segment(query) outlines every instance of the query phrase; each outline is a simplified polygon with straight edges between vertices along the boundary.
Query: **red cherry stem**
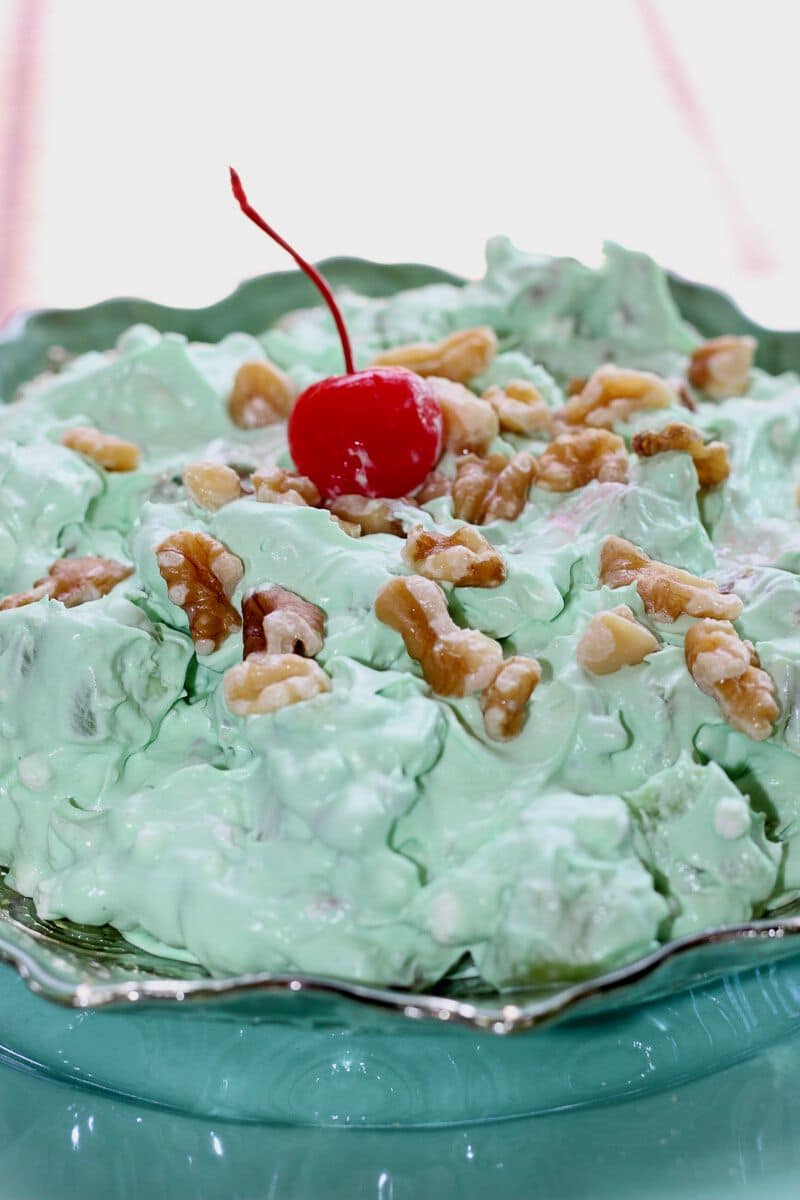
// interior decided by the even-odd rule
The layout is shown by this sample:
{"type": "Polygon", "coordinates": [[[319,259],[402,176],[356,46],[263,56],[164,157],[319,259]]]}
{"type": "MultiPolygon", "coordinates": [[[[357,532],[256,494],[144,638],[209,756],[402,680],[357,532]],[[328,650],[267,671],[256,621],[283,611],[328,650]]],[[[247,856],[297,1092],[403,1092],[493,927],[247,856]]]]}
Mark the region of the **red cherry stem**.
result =
{"type": "Polygon", "coordinates": [[[293,257],[300,268],[313,282],[322,295],[334,319],[341,343],[344,358],[346,374],[354,374],[355,370],[351,345],[344,319],[328,283],[319,271],[299,254],[286,240],[273,229],[249,203],[238,173],[233,167],[229,168],[232,191],[243,213],[257,226],[293,257]]]}

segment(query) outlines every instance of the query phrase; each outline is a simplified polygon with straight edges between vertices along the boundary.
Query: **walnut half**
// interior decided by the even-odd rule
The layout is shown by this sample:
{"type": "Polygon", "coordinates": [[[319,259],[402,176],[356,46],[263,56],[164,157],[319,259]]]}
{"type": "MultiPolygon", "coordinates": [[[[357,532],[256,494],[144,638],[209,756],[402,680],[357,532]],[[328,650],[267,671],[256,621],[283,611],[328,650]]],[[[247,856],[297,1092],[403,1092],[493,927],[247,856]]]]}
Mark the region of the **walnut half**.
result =
{"type": "Polygon", "coordinates": [[[499,433],[499,419],[492,405],[477,396],[464,385],[445,378],[431,377],[429,382],[432,393],[442,413],[444,448],[456,454],[469,452],[484,453],[499,433]]]}
{"type": "Polygon", "coordinates": [[[734,620],[741,614],[742,602],[735,594],[721,594],[716,583],[693,575],[682,569],[652,560],[641,550],[625,539],[613,535],[606,538],[601,549],[599,576],[602,583],[614,589],[634,583],[647,613],[658,621],[671,623],[683,615],[734,620]]]}
{"type": "Polygon", "coordinates": [[[255,653],[242,662],[226,670],[223,677],[223,691],[228,708],[236,715],[245,716],[272,713],[281,708],[308,700],[331,689],[330,680],[321,667],[312,659],[289,653],[284,654],[255,653]]]}
{"type": "Polygon", "coordinates": [[[756,741],[769,737],[780,712],[775,696],[775,685],[770,675],[760,667],[760,661],[752,644],[742,640],[729,621],[705,619],[691,626],[685,638],[684,650],[687,667],[701,691],[715,699],[729,725],[756,741]]]}
{"type": "Polygon", "coordinates": [[[62,445],[93,460],[97,465],[110,472],[131,472],[138,468],[140,456],[139,447],[133,443],[102,432],[96,428],[79,426],[71,428],[64,432],[60,440],[62,445]]]}
{"type": "Polygon", "coordinates": [[[728,448],[724,443],[715,441],[704,443],[702,433],[694,427],[680,422],[672,422],[659,431],[644,431],[636,434],[632,440],[632,448],[637,455],[647,457],[670,451],[686,452],[694,462],[700,488],[714,487],[722,483],[730,474],[728,448]]]}
{"type": "Polygon", "coordinates": [[[467,382],[489,368],[497,350],[497,339],[491,327],[483,326],[458,331],[446,337],[437,343],[417,343],[398,346],[382,352],[374,360],[375,365],[406,367],[421,376],[436,376],[462,383],[467,382]]]}
{"type": "Polygon", "coordinates": [[[705,341],[692,352],[686,376],[691,384],[716,400],[744,394],[749,386],[750,374],[757,346],[757,340],[750,336],[727,335],[705,341]]]}
{"type": "Polygon", "coordinates": [[[465,587],[496,587],[504,581],[507,573],[503,558],[478,530],[470,526],[465,526],[450,534],[439,534],[426,529],[418,523],[409,531],[403,550],[403,558],[415,572],[428,579],[446,582],[465,587]]]}
{"type": "Polygon", "coordinates": [[[456,517],[471,524],[483,525],[499,519],[515,520],[524,509],[535,472],[535,459],[524,450],[509,458],[499,453],[482,458],[470,454],[459,462],[452,488],[453,510],[456,517]]]}
{"type": "Polygon", "coordinates": [[[577,648],[577,660],[583,668],[593,674],[602,675],[614,673],[623,667],[636,665],[642,662],[645,656],[658,650],[659,642],[649,629],[639,623],[628,605],[620,605],[613,609],[597,613],[591,618],[577,648]]]}
{"type": "Polygon", "coordinates": [[[288,377],[272,363],[261,361],[245,362],[238,370],[228,402],[228,408],[231,419],[239,428],[250,429],[260,428],[280,422],[288,417],[294,402],[294,389],[288,377]]]}
{"type": "Polygon", "coordinates": [[[501,429],[528,436],[538,433],[551,431],[553,424],[553,415],[535,385],[527,380],[516,379],[508,382],[503,387],[493,386],[484,391],[482,399],[490,404],[497,414],[501,429]]]}
{"type": "Polygon", "coordinates": [[[391,579],[379,591],[374,605],[377,618],[402,636],[408,654],[420,664],[424,677],[434,691],[442,695],[464,696],[483,689],[493,680],[502,661],[502,649],[498,643],[477,630],[460,628],[451,619],[444,594],[437,584],[418,575],[391,579]]]}
{"type": "Polygon", "coordinates": [[[536,659],[520,656],[513,656],[503,662],[492,681],[482,694],[480,702],[486,731],[489,737],[497,741],[507,741],[519,735],[526,721],[528,703],[541,678],[541,667],[536,659]]]}
{"type": "Polygon", "coordinates": [[[168,536],[155,548],[159,570],[167,586],[170,601],[185,611],[197,654],[208,654],[217,649],[232,631],[240,627],[242,619],[230,603],[230,598],[243,576],[243,563],[218,540],[203,532],[180,530],[168,536]]]}
{"type": "Polygon", "coordinates": [[[677,403],[677,396],[663,379],[653,373],[606,364],[596,370],[579,393],[572,395],[557,415],[567,425],[587,425],[611,429],[617,421],[627,421],[634,412],[643,409],[661,409],[677,403]]]}
{"type": "Polygon", "coordinates": [[[534,485],[552,492],[568,492],[584,486],[594,480],[602,482],[626,482],[628,466],[628,457],[623,438],[605,429],[584,427],[558,435],[535,461],[534,485]]]}
{"type": "Polygon", "coordinates": [[[97,599],[109,593],[118,583],[132,575],[134,568],[108,558],[87,556],[83,557],[58,559],[50,566],[48,575],[36,581],[31,590],[5,597],[0,603],[0,610],[8,610],[34,603],[46,597],[59,601],[69,608],[97,599]]]}
{"type": "Polygon", "coordinates": [[[326,616],[322,609],[283,587],[276,585],[254,590],[245,597],[242,604],[243,626],[243,654],[245,659],[254,653],[263,652],[274,654],[293,653],[312,658],[322,649],[326,616]]]}

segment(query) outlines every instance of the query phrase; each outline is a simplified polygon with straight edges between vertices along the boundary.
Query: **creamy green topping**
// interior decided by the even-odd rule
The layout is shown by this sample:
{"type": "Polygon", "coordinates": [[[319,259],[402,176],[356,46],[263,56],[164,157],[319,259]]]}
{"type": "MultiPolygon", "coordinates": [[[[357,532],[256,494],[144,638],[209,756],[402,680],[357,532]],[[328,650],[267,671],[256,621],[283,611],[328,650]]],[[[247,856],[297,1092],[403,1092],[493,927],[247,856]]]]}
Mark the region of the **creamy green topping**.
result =
{"type": "MultiPolygon", "coordinates": [[[[747,918],[800,893],[799,530],[800,380],[754,373],[746,396],[635,414],[622,436],[681,420],[728,444],[732,468],[728,482],[700,496],[691,457],[675,452],[630,461],[628,483],[599,483],[559,495],[534,487],[520,517],[481,528],[506,561],[507,579],[496,589],[444,586],[453,619],[500,640],[505,654],[536,656],[543,671],[520,736],[502,744],[488,739],[478,697],[453,700],[434,695],[396,632],[374,615],[375,594],[393,576],[407,574],[400,538],[386,533],[351,539],[324,510],[241,498],[212,513],[189,500],[180,478],[187,463],[206,458],[247,470],[268,464],[290,466],[284,423],[249,432],[233,426],[225,404],[239,365],[269,357],[300,387],[341,369],[339,342],[326,310],[293,312],[258,339],[234,332],[217,345],[199,345],[140,326],[126,332],[113,353],[83,355],[58,375],[39,379],[0,413],[0,596],[30,588],[59,556],[108,555],[134,568],[108,596],[69,609],[50,599],[0,613],[0,856],[13,886],[33,897],[42,916],[113,924],[134,940],[195,958],[216,972],[297,971],[412,986],[430,984],[469,957],[491,984],[578,977],[627,962],[668,938],[747,918]],[[325,611],[325,640],[317,660],[330,677],[331,691],[270,714],[236,717],[223,699],[222,674],[243,658],[240,632],[198,659],[185,612],[170,599],[153,551],[178,529],[208,532],[241,560],[245,575],[231,598],[235,609],[254,586],[281,585],[325,611]],[[609,533],[628,538],[654,558],[714,580],[745,603],[736,629],[753,643],[775,683],[781,715],[769,740],[757,743],[730,728],[716,700],[699,691],[682,654],[689,617],[665,626],[648,617],[634,585],[611,590],[598,582],[599,548],[609,533]],[[638,664],[599,677],[581,668],[576,650],[592,616],[622,604],[655,633],[661,647],[638,664]],[[140,446],[139,470],[111,475],[58,443],[66,428],[89,424],[140,446]]],[[[502,238],[490,243],[486,276],[464,287],[433,285],[384,299],[342,298],[360,366],[384,348],[486,323],[496,330],[501,352],[472,389],[530,379],[553,410],[563,405],[566,383],[609,360],[669,376],[683,374],[697,336],[680,320],[661,272],[649,259],[611,245],[603,268],[524,254],[502,238]]],[[[399,509],[403,521],[446,533],[459,528],[448,497],[399,509]]],[[[493,450],[542,452],[546,440],[504,433],[493,450]]]]}

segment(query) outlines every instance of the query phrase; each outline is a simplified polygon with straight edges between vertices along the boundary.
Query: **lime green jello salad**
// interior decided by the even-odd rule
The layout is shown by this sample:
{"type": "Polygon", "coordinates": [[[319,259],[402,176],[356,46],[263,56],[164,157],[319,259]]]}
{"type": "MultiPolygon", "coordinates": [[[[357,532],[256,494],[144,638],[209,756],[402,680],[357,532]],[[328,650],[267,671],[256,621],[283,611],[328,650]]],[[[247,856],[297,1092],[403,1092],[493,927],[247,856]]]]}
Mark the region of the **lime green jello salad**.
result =
{"type": "Polygon", "coordinates": [[[0,861],[42,917],[113,925],[134,943],[197,960],[213,972],[295,972],[406,986],[426,986],[470,962],[491,985],[583,977],[623,964],[676,937],[758,915],[800,895],[800,515],[800,380],[757,370],[752,338],[702,339],[680,319],[661,272],[648,258],[609,245],[602,268],[521,253],[503,238],[490,242],[485,278],[462,287],[436,284],[380,299],[341,295],[358,367],[388,363],[423,377],[442,414],[441,455],[422,485],[403,497],[326,493],[290,459],[286,424],[298,393],[343,369],[338,334],[325,307],[294,312],[258,337],[233,332],[212,346],[136,325],[110,351],[85,354],[28,384],[0,410],[0,861]]]}

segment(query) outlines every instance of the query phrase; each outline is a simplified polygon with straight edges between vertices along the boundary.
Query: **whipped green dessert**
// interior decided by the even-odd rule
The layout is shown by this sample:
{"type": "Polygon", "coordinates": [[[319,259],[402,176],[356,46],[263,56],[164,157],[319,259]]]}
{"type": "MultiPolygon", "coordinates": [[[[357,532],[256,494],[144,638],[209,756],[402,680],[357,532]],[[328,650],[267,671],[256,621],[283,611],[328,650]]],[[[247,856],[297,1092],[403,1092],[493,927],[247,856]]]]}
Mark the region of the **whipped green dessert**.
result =
{"type": "Polygon", "coordinates": [[[444,445],[433,476],[404,498],[323,497],[290,459],[286,417],[299,391],[342,370],[339,337],[325,308],[294,312],[257,338],[234,332],[213,346],[137,325],[110,352],[87,354],[32,382],[0,409],[0,855],[10,885],[33,898],[40,916],[116,926],[129,940],[199,961],[214,973],[297,972],[418,988],[470,964],[494,986],[592,975],[631,961],[673,938],[748,919],[800,895],[800,725],[798,711],[800,581],[800,380],[752,368],[748,338],[706,343],[680,319],[661,271],[647,258],[610,245],[602,268],[524,254],[501,238],[490,243],[485,278],[462,287],[436,284],[381,299],[341,296],[359,368],[384,358],[426,376],[444,414],[444,445]]]}

